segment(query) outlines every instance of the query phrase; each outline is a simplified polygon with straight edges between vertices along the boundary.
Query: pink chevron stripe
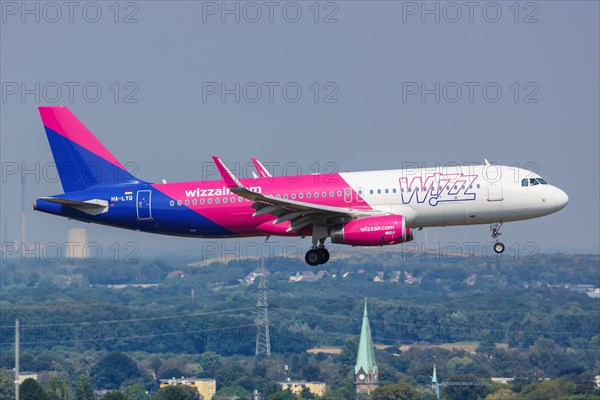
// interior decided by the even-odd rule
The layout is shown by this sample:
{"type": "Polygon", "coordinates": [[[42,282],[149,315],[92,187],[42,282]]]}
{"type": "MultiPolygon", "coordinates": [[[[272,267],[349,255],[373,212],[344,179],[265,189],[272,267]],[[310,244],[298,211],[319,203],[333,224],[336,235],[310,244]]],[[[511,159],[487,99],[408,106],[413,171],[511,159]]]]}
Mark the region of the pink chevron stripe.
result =
{"type": "Polygon", "coordinates": [[[44,126],[54,131],[77,144],[124,170],[125,168],[102,144],[68,108],[64,106],[42,106],[39,110],[44,126]]]}
{"type": "MultiPolygon", "coordinates": [[[[219,225],[241,236],[257,235],[259,225],[272,222],[274,218],[271,214],[258,217],[253,217],[255,209],[251,208],[252,203],[243,199],[239,201],[239,196],[230,192],[224,180],[214,181],[183,182],[163,184],[153,184],[152,187],[174,200],[183,202],[180,206],[192,210],[219,225]],[[202,198],[205,204],[199,203],[202,198]],[[211,197],[211,204],[207,202],[211,197]],[[219,204],[215,201],[219,197],[219,204]],[[228,199],[224,203],[223,198],[228,199]]],[[[311,197],[296,198],[296,200],[308,203],[360,209],[372,209],[370,205],[360,198],[357,192],[347,184],[339,174],[309,175],[291,177],[280,177],[249,179],[242,179],[240,183],[247,187],[260,187],[263,194],[277,195],[278,193],[311,192],[311,197]],[[352,201],[345,201],[344,195],[345,189],[352,189],[352,201]],[[327,196],[323,197],[322,192],[327,192],[327,196]],[[329,192],[333,192],[334,196],[329,196],[329,192]],[[339,190],[343,195],[336,195],[339,190]],[[316,191],[320,196],[314,197],[316,191]]],[[[306,234],[305,231],[297,234],[306,234]]],[[[294,235],[289,233],[284,236],[294,235]]]]}

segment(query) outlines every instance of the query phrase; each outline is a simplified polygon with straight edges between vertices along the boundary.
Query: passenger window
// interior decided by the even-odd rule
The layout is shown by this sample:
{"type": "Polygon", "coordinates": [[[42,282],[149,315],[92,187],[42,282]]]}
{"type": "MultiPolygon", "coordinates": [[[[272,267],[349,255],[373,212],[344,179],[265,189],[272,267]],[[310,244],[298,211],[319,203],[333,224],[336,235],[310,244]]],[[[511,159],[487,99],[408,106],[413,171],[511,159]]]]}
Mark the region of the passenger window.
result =
{"type": "Polygon", "coordinates": [[[389,189],[385,189],[385,193],[388,194],[389,193],[389,189]]]}
{"type": "Polygon", "coordinates": [[[322,192],[321,195],[322,193],[322,197],[327,197],[327,192],[322,192]]]}
{"type": "Polygon", "coordinates": [[[375,192],[371,189],[370,192],[371,195],[375,192]]]}
{"type": "Polygon", "coordinates": [[[182,201],[180,200],[178,200],[177,203],[178,206],[181,206],[182,205],[182,201]]]}
{"type": "Polygon", "coordinates": [[[304,195],[303,193],[299,193],[299,199],[303,199],[304,195]]]}
{"type": "Polygon", "coordinates": [[[223,198],[223,203],[227,203],[227,198],[225,198],[227,197],[223,198]]]}
{"type": "Polygon", "coordinates": [[[231,203],[235,203],[235,197],[231,197],[230,199],[231,203]]]}
{"type": "Polygon", "coordinates": [[[296,194],[294,193],[292,193],[291,196],[292,199],[295,199],[296,198],[296,194]]]}
{"type": "Polygon", "coordinates": [[[169,202],[170,206],[174,206],[175,203],[174,200],[172,200],[169,202]]]}
{"type": "Polygon", "coordinates": [[[309,192],[307,192],[306,197],[309,198],[311,197],[311,193],[309,192]]]}
{"type": "Polygon", "coordinates": [[[205,202],[205,200],[203,199],[202,200],[201,198],[200,203],[202,206],[205,202]]]}
{"type": "Polygon", "coordinates": [[[197,205],[197,200],[195,199],[193,199],[192,203],[193,205],[197,205]]]}
{"type": "Polygon", "coordinates": [[[212,198],[209,198],[208,200],[208,204],[212,204],[212,198]]]}
{"type": "Polygon", "coordinates": [[[317,198],[319,197],[319,193],[318,192],[314,192],[314,197],[317,198]]]}
{"type": "Polygon", "coordinates": [[[288,194],[284,194],[284,199],[288,199],[288,194]]]}
{"type": "Polygon", "coordinates": [[[381,189],[377,189],[377,193],[380,194],[381,194],[381,189]]]}
{"type": "MultiPolygon", "coordinates": [[[[341,197],[342,193],[341,191],[337,191],[337,197],[341,197]]],[[[359,194],[362,195],[362,191],[359,190],[359,194]]]]}
{"type": "Polygon", "coordinates": [[[218,198],[215,198],[215,203],[218,204],[220,203],[220,198],[216,197],[218,198]]]}

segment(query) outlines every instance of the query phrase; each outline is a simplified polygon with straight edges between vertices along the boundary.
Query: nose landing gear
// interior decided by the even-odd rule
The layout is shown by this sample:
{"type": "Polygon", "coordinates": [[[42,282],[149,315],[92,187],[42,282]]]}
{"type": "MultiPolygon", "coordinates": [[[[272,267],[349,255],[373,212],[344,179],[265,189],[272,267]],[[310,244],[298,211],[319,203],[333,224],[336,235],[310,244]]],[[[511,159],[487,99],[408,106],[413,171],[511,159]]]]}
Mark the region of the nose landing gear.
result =
{"type": "Polygon", "coordinates": [[[495,243],[493,247],[494,251],[499,254],[503,253],[505,249],[505,248],[504,244],[499,241],[499,236],[501,235],[500,230],[502,223],[494,223],[490,224],[490,230],[492,231],[491,236],[495,243]]]}

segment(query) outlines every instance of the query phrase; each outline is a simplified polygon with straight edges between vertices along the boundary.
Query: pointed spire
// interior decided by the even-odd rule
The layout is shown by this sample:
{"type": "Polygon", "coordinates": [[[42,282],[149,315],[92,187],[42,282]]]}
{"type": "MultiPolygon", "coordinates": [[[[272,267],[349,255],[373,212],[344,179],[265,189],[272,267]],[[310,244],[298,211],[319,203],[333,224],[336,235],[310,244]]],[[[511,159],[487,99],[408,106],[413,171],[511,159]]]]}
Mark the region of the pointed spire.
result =
{"type": "Polygon", "coordinates": [[[355,368],[355,374],[359,372],[361,368],[366,374],[372,373],[376,374],[378,372],[378,368],[375,359],[374,351],[371,334],[370,326],[368,318],[367,299],[365,299],[364,311],[357,357],[355,368]]]}

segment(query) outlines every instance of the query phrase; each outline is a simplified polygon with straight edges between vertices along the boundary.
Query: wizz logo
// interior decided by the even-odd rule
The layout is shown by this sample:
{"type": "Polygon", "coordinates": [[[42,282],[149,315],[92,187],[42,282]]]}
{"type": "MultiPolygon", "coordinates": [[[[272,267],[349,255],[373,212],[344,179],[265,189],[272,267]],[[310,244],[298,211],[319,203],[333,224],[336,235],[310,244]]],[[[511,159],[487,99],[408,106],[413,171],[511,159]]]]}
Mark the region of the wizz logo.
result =
{"type": "Polygon", "coordinates": [[[403,177],[399,179],[401,196],[403,204],[408,204],[414,201],[418,203],[424,203],[426,200],[431,206],[435,206],[440,202],[463,201],[476,200],[476,193],[473,191],[478,175],[469,175],[460,173],[452,174],[435,173],[422,176],[413,176],[409,184],[409,177],[403,177]]]}

